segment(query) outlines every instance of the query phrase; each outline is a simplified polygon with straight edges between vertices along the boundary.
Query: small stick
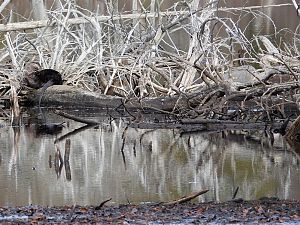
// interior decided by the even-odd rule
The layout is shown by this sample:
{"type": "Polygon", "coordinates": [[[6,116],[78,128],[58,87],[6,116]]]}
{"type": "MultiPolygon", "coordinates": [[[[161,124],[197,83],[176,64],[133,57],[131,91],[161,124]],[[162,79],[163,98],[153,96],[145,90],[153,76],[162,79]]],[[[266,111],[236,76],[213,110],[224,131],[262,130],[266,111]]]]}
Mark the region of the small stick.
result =
{"type": "Polygon", "coordinates": [[[100,210],[104,205],[106,203],[112,200],[112,198],[111,198],[109,199],[108,199],[100,203],[100,205],[95,207],[95,210],[100,210]]]}
{"type": "Polygon", "coordinates": [[[203,194],[204,194],[210,190],[206,189],[204,190],[203,190],[194,194],[192,194],[186,197],[183,197],[177,200],[165,203],[163,204],[165,205],[169,205],[180,204],[190,201],[195,198],[203,194]]]}
{"type": "Polygon", "coordinates": [[[233,195],[232,199],[235,199],[237,194],[239,190],[239,186],[238,186],[235,191],[233,195]]]}

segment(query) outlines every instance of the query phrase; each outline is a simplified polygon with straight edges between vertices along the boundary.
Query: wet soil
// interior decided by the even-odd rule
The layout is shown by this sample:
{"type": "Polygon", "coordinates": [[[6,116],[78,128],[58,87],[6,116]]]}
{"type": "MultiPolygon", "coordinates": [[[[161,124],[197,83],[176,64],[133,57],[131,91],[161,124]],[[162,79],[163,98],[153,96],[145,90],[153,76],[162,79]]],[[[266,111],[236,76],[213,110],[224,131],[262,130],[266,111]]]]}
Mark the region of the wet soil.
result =
{"type": "Polygon", "coordinates": [[[69,223],[81,223],[122,224],[214,224],[275,224],[280,223],[291,224],[300,223],[300,201],[286,200],[280,200],[273,198],[265,198],[260,200],[250,201],[244,201],[240,199],[221,203],[216,203],[212,202],[206,203],[187,203],[174,205],[154,204],[143,204],[135,205],[131,204],[114,206],[73,206],[51,207],[30,206],[18,207],[4,207],[0,208],[0,224],[17,224],[69,223]]]}

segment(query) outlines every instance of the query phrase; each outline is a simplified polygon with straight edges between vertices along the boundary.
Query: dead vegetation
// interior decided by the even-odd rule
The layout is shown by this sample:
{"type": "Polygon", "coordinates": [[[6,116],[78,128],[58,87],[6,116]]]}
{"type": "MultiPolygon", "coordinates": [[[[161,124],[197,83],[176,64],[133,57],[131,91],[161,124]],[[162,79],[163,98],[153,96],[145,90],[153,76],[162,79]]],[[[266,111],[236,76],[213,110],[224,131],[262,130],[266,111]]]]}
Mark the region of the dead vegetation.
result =
{"type": "MultiPolygon", "coordinates": [[[[183,116],[252,122],[284,119],[290,115],[289,110],[298,110],[299,68],[299,33],[286,30],[277,30],[276,24],[258,6],[238,8],[229,8],[219,7],[218,1],[210,1],[204,5],[199,1],[183,1],[175,3],[168,9],[161,12],[160,7],[154,0],[146,9],[138,0],[133,0],[131,12],[118,11],[111,1],[105,3],[106,8],[103,14],[98,8],[93,12],[80,7],[73,1],[60,1],[44,13],[43,20],[30,22],[1,24],[0,30],[4,33],[0,55],[1,69],[1,97],[8,96],[12,86],[19,89],[24,75],[30,72],[32,65],[42,68],[52,68],[62,73],[67,85],[75,86],[96,93],[120,96],[128,101],[140,101],[149,97],[171,97],[179,100],[173,106],[172,112],[183,116]],[[249,14],[271,22],[275,31],[274,35],[269,36],[257,34],[250,37],[245,36],[248,26],[239,28],[239,21],[249,14]],[[272,41],[285,35],[293,36],[290,43],[282,39],[279,47],[272,41]],[[238,21],[231,20],[229,13],[239,17],[238,21]]],[[[281,7],[288,4],[268,5],[264,7],[281,7]]]]}

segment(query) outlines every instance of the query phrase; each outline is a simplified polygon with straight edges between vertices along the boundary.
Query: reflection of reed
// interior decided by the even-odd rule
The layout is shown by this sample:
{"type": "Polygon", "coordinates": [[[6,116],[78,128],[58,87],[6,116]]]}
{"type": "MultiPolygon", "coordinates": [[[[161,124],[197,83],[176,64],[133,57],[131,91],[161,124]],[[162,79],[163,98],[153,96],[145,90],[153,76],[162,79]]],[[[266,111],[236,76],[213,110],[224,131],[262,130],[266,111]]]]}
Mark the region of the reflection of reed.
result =
{"type": "Polygon", "coordinates": [[[65,169],[66,177],[67,181],[71,181],[71,172],[70,165],[68,161],[66,161],[64,165],[65,165],[65,169]]]}
{"type": "MultiPolygon", "coordinates": [[[[43,199],[47,196],[52,202],[48,204],[71,204],[75,202],[79,204],[99,204],[100,200],[106,197],[112,197],[116,203],[144,201],[168,201],[191,192],[207,188],[213,190],[199,200],[221,200],[232,198],[234,191],[239,187],[237,198],[255,198],[257,193],[265,192],[264,186],[274,195],[283,196],[282,193],[288,193],[290,197],[295,195],[290,194],[300,180],[295,174],[300,165],[295,165],[295,157],[287,151],[275,151],[281,147],[280,136],[276,135],[274,147],[266,145],[265,138],[262,133],[254,134],[247,132],[235,132],[225,131],[221,134],[189,135],[178,138],[179,134],[170,130],[142,130],[129,128],[124,132],[124,122],[112,121],[112,131],[103,128],[80,133],[69,140],[64,137],[59,145],[61,156],[56,155],[56,163],[54,154],[56,150],[52,150],[52,158],[50,158],[48,149],[53,148],[53,139],[40,139],[46,142],[30,141],[27,135],[20,134],[21,139],[18,163],[13,165],[12,171],[13,177],[19,171],[14,168],[26,168],[25,165],[30,165],[25,171],[29,172],[29,176],[36,176],[38,184],[32,183],[27,184],[33,191],[34,196],[43,199]],[[32,174],[30,159],[32,154],[33,159],[44,163],[32,174]],[[36,175],[41,171],[48,171],[52,165],[49,175],[52,180],[36,175]],[[45,185],[45,191],[41,197],[35,189],[41,185],[45,185]],[[55,188],[48,187],[55,177],[58,177],[55,188]],[[126,157],[126,171],[122,159],[121,147],[126,157]],[[59,162],[61,157],[64,163],[59,162]],[[42,165],[48,168],[42,169],[42,165]]],[[[23,190],[16,188],[19,184],[28,180],[28,173],[15,179],[7,180],[7,186],[13,186],[19,193],[23,190]]],[[[6,159],[10,157],[11,151],[4,148],[1,153],[3,159],[1,168],[8,170],[6,159]]],[[[1,134],[7,146],[12,142],[14,132],[2,132],[1,134]]],[[[6,175],[11,171],[5,171],[6,175]]]]}
{"type": "Polygon", "coordinates": [[[69,139],[67,139],[65,143],[65,147],[64,162],[66,177],[67,180],[70,181],[71,181],[71,171],[69,161],[70,154],[71,144],[71,140],[69,139]]]}
{"type": "Polygon", "coordinates": [[[19,151],[20,134],[20,128],[18,125],[17,127],[13,127],[13,144],[12,149],[11,156],[9,164],[10,165],[9,169],[11,172],[11,170],[15,164],[17,160],[17,158],[19,151]]]}
{"type": "Polygon", "coordinates": [[[58,178],[60,177],[63,165],[63,161],[60,151],[58,147],[56,147],[56,150],[54,159],[54,163],[55,171],[57,175],[57,179],[58,178]]]}
{"type": "MultiPolygon", "coordinates": [[[[56,148],[56,149],[54,161],[54,166],[57,177],[58,178],[60,177],[63,166],[65,167],[66,179],[69,181],[71,181],[71,172],[69,160],[70,155],[71,143],[70,139],[67,139],[65,143],[65,149],[64,160],[62,156],[61,157],[61,152],[57,145],[56,148]]],[[[49,159],[49,165],[50,169],[52,167],[51,156],[50,154],[49,159]]]]}

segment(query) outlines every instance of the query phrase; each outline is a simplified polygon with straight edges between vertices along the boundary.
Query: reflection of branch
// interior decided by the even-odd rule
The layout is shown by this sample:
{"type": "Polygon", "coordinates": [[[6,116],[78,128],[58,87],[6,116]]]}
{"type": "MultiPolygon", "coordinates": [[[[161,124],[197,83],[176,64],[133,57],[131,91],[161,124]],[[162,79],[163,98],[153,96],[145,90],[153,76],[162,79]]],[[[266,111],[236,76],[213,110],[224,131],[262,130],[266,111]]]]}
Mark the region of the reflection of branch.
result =
{"type": "Polygon", "coordinates": [[[71,147],[71,140],[69,139],[67,139],[65,143],[65,149],[64,160],[65,164],[67,162],[69,162],[70,151],[71,147]]]}
{"type": "Polygon", "coordinates": [[[98,125],[94,124],[89,124],[84,126],[83,126],[68,133],[58,138],[54,141],[54,145],[55,144],[59,142],[64,140],[65,139],[75,135],[83,131],[94,127],[98,125]]]}
{"type": "Polygon", "coordinates": [[[71,181],[71,174],[70,165],[68,161],[65,161],[65,165],[64,163],[65,168],[65,172],[67,181],[71,181]]]}
{"type": "Polygon", "coordinates": [[[145,135],[146,136],[148,134],[153,132],[157,130],[153,129],[151,130],[145,131],[140,137],[140,146],[142,142],[142,141],[145,135]]]}
{"type": "Polygon", "coordinates": [[[71,145],[71,140],[69,139],[67,139],[65,143],[65,147],[64,162],[65,169],[66,179],[69,181],[71,181],[71,172],[70,167],[69,160],[71,145]]]}
{"type": "Polygon", "coordinates": [[[96,121],[95,121],[82,118],[77,117],[73,115],[71,115],[67,113],[63,112],[59,110],[55,110],[54,113],[64,117],[78,122],[83,123],[90,125],[95,125],[100,123],[96,121]]]}
{"type": "Polygon", "coordinates": [[[13,127],[14,138],[13,147],[13,152],[16,153],[17,156],[19,150],[20,134],[20,127],[13,127]]]}
{"type": "Polygon", "coordinates": [[[54,161],[55,171],[57,175],[57,178],[59,178],[62,170],[63,164],[63,162],[62,157],[60,151],[58,147],[56,147],[55,157],[54,161]]]}

